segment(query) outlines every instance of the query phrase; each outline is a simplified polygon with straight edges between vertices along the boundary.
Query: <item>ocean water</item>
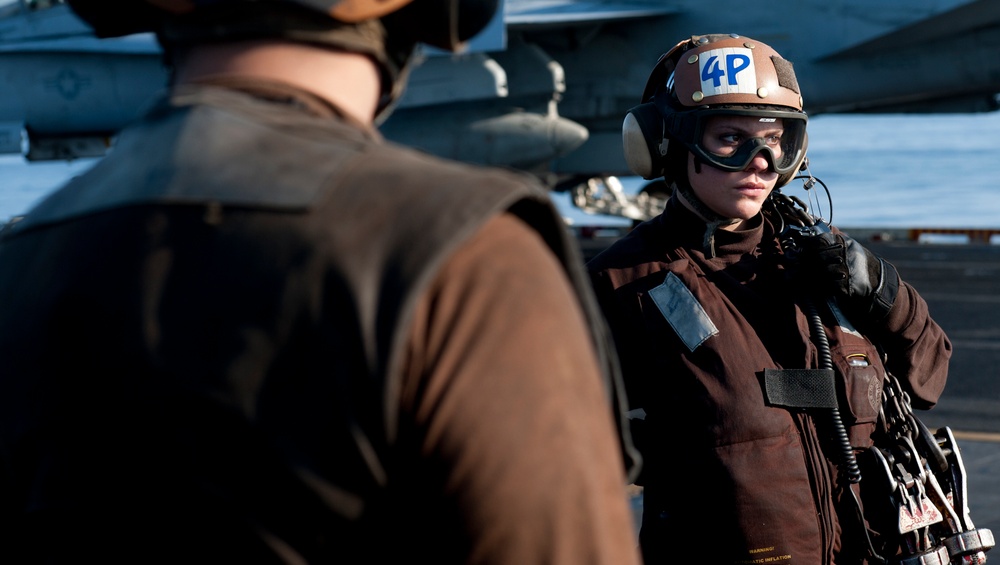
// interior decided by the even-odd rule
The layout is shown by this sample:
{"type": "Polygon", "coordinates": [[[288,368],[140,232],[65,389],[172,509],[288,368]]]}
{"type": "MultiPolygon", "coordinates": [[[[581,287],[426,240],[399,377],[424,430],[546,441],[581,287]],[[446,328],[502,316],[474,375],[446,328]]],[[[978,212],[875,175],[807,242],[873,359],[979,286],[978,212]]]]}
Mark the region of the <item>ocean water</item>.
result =
{"type": "MultiPolygon", "coordinates": [[[[813,210],[840,227],[903,228],[1000,228],[1000,112],[980,114],[821,115],[811,118],[809,125],[809,159],[811,172],[828,187],[832,201],[832,211],[820,186],[807,195],[793,182],[785,191],[805,199],[812,194],[820,207],[813,210]]],[[[95,164],[95,159],[60,162],[27,163],[20,156],[1,156],[0,161],[0,222],[22,213],[56,187],[95,164]]],[[[617,223],[614,218],[587,215],[573,207],[564,193],[552,196],[563,214],[578,224],[617,223]]],[[[622,180],[627,188],[638,191],[642,179],[627,178],[622,180]]]]}
{"type": "Polygon", "coordinates": [[[1000,228],[1000,145],[996,142],[1000,129],[1000,112],[987,114],[843,116],[817,116],[809,125],[809,159],[811,172],[827,184],[833,198],[833,224],[855,227],[921,227],[1000,228]]]}
{"type": "MultiPolygon", "coordinates": [[[[811,173],[829,188],[832,210],[820,185],[808,194],[801,190],[801,182],[793,181],[783,190],[805,200],[812,194],[821,206],[812,210],[836,225],[843,227],[884,228],[1000,228],[1000,112],[978,114],[819,115],[810,119],[808,155],[811,173]]],[[[554,196],[561,210],[577,224],[597,223],[608,218],[586,216],[574,210],[566,194],[554,196]]],[[[645,182],[640,179],[623,179],[623,184],[636,190],[645,182]]]]}

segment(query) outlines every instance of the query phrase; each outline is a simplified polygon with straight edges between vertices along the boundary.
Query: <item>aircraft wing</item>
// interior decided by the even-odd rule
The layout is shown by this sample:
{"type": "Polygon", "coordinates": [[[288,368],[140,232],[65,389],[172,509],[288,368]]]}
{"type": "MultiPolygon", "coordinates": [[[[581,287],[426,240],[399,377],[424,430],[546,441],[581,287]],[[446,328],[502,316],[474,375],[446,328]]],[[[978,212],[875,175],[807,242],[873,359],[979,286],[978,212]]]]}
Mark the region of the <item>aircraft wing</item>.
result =
{"type": "Polygon", "coordinates": [[[563,0],[509,0],[506,4],[504,17],[507,27],[513,29],[524,29],[543,26],[602,23],[666,15],[677,13],[677,9],[663,2],[647,1],[605,1],[597,0],[585,1],[563,0]]]}
{"type": "MultiPolygon", "coordinates": [[[[677,0],[502,0],[502,7],[485,32],[471,41],[469,51],[460,55],[424,50],[413,67],[406,93],[380,129],[387,138],[451,159],[515,168],[536,174],[557,190],[589,185],[591,179],[630,174],[622,154],[621,125],[627,111],[637,103],[654,62],[680,39],[694,34],[734,33],[764,41],[794,63],[807,113],[842,112],[967,112],[995,110],[1000,106],[1000,0],[771,0],[765,9],[751,7],[743,0],[684,2],[677,0]]],[[[42,3],[0,0],[0,123],[0,152],[23,153],[29,160],[66,159],[102,154],[115,133],[160,92],[168,80],[157,47],[149,36],[97,41],[61,0],[42,3]]]]}
{"type": "Polygon", "coordinates": [[[958,39],[986,30],[1000,28],[1000,3],[993,0],[977,0],[941,13],[936,14],[902,27],[853,45],[846,45],[834,52],[826,54],[822,59],[829,60],[876,56],[906,48],[926,48],[936,43],[958,39]]]}
{"type": "Polygon", "coordinates": [[[926,113],[994,111],[1000,103],[1000,63],[996,46],[1000,44],[1000,2],[993,0],[940,0],[941,9],[896,26],[889,26],[856,41],[846,41],[806,62],[816,71],[804,79],[803,90],[813,91],[820,73],[842,81],[827,80],[826,98],[812,105],[812,112],[895,112],[926,113]],[[842,84],[853,76],[864,76],[864,80],[847,88],[842,84]]]}

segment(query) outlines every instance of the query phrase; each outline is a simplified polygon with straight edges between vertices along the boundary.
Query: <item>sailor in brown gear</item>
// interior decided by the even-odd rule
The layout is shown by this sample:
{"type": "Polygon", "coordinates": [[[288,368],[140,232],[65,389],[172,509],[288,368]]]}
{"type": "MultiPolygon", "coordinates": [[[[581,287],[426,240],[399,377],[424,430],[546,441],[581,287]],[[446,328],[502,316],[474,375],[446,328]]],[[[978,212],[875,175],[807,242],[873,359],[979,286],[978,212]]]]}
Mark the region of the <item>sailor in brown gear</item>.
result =
{"type": "Polygon", "coordinates": [[[854,455],[871,447],[887,370],[901,379],[916,408],[932,407],[944,388],[952,346],[913,287],[900,280],[894,267],[834,228],[804,243],[793,262],[780,239],[787,223],[773,201],[800,169],[807,153],[806,118],[792,65],[763,42],[734,35],[708,35],[682,40],[656,63],[639,104],[624,118],[624,151],[633,171],[649,180],[663,177],[673,193],[661,215],[641,224],[589,263],[592,279],[616,341],[634,419],[633,436],[643,456],[643,511],[640,540],[647,564],[701,563],[854,564],[865,562],[871,548],[895,552],[864,527],[854,495],[871,482],[852,483],[843,466],[842,447],[854,455]],[[838,407],[844,429],[843,444],[833,443],[832,410],[838,407]],[[824,348],[814,341],[812,321],[819,321],[824,348]],[[821,367],[826,356],[833,366],[821,367]]]}
{"type": "Polygon", "coordinates": [[[373,127],[398,97],[417,41],[455,50],[487,23],[497,7],[493,1],[239,0],[78,0],[70,4],[102,37],[154,30],[174,71],[170,92],[122,134],[108,156],[6,229],[0,247],[0,552],[3,563],[332,563],[359,562],[635,564],[639,556],[625,489],[633,462],[615,414],[621,398],[610,350],[577,250],[543,188],[528,176],[448,162],[387,143],[373,127]]]}

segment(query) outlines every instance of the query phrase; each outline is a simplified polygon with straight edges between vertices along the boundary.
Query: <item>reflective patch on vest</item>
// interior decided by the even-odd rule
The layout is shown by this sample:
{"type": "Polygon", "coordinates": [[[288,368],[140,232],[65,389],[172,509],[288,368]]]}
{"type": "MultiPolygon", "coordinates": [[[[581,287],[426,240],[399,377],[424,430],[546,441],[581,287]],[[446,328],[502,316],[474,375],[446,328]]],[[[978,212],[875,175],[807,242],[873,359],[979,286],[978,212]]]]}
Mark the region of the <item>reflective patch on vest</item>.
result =
{"type": "Polygon", "coordinates": [[[831,299],[828,302],[829,308],[838,324],[844,332],[855,336],[859,338],[863,338],[862,334],[855,328],[841,310],[835,300],[831,299]]]}
{"type": "Polygon", "coordinates": [[[670,272],[663,283],[648,292],[661,313],[682,341],[692,352],[708,338],[718,334],[718,330],[696,298],[678,277],[670,272]]]}

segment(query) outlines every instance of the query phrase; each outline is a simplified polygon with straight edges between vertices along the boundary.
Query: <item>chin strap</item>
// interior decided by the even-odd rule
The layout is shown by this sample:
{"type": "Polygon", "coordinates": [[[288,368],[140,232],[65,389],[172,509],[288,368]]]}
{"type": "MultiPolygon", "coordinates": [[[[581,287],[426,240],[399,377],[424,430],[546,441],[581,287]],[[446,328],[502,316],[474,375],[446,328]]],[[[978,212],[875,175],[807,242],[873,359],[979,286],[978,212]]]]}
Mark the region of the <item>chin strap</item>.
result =
{"type": "Polygon", "coordinates": [[[679,181],[674,183],[673,188],[690,206],[696,215],[706,223],[706,229],[703,239],[703,251],[708,259],[716,257],[714,246],[715,234],[719,227],[738,223],[739,219],[726,218],[711,210],[694,192],[688,183],[679,181]]]}

